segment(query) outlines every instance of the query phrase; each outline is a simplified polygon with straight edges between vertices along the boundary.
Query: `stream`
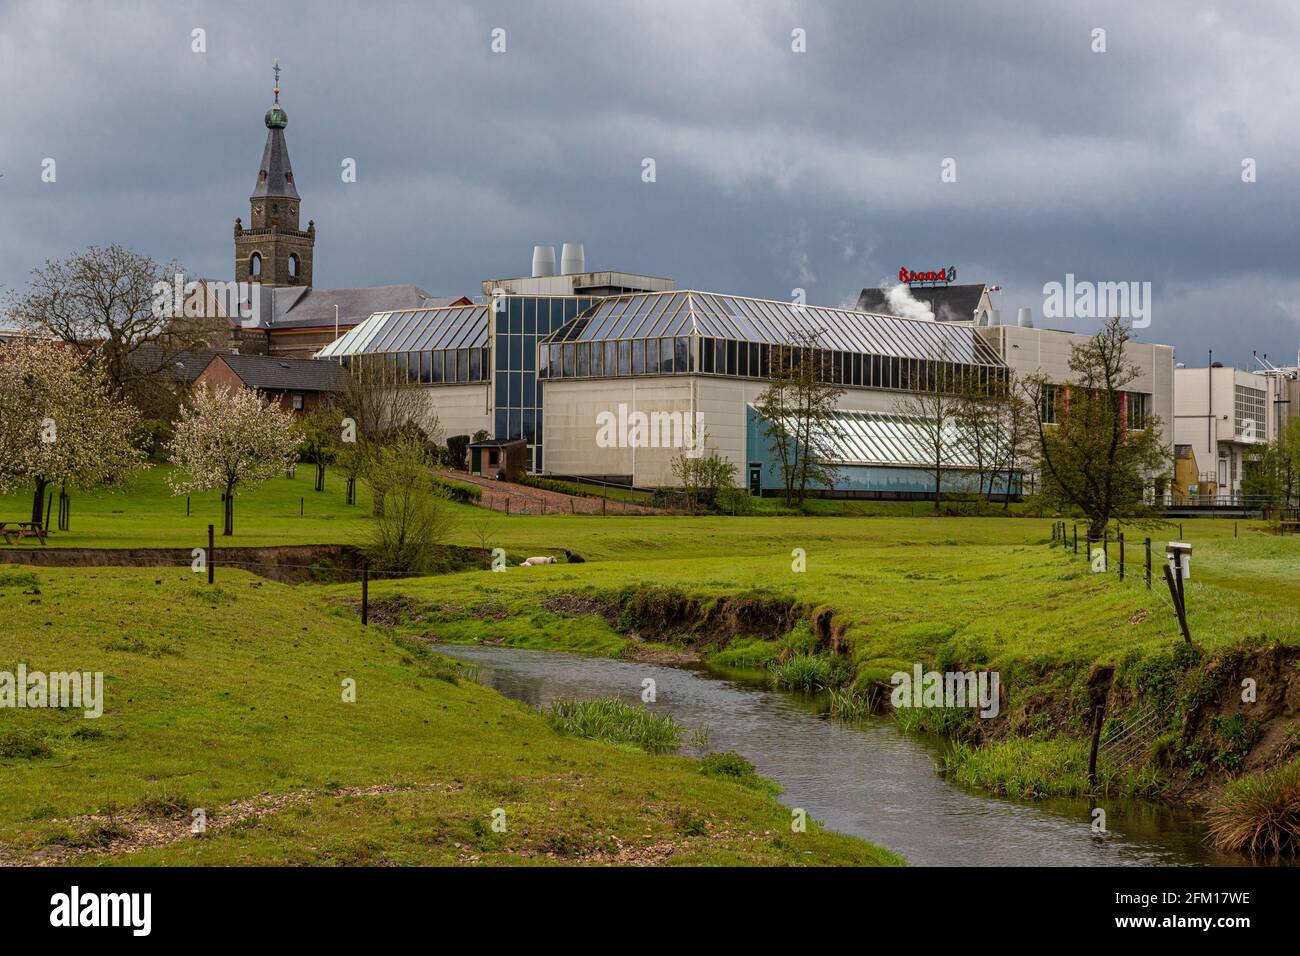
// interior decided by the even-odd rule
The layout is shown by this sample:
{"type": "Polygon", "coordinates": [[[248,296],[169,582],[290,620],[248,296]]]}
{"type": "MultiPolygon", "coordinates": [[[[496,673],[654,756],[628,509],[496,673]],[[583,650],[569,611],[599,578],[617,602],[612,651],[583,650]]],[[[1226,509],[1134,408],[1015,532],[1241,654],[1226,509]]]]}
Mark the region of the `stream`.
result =
{"type": "MultiPolygon", "coordinates": [[[[439,644],[439,653],[478,664],[481,682],[508,697],[545,709],[555,699],[612,696],[640,705],[643,679],[655,680],[656,702],[646,705],[654,712],[668,714],[689,730],[708,731],[706,751],[736,751],[784,788],[779,800],[789,807],[800,807],[830,828],[891,849],[916,865],[1240,865],[1243,858],[1221,854],[1205,845],[1201,828],[1187,813],[1141,800],[1103,800],[1108,833],[1093,834],[1087,799],[1049,800],[1029,804],[995,798],[956,787],[936,770],[941,744],[901,732],[891,720],[879,717],[851,723],[828,718],[808,699],[721,676],[703,668],[658,665],[559,652],[476,645],[439,644]]],[[[701,756],[686,745],[682,753],[701,756]]]]}

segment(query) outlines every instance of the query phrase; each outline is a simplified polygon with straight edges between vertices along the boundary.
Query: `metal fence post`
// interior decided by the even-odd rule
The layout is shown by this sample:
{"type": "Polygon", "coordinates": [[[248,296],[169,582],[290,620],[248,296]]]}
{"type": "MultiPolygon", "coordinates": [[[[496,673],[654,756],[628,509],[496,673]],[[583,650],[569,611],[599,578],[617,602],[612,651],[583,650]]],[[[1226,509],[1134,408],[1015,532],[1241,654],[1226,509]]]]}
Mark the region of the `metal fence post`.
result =
{"type": "Polygon", "coordinates": [[[1150,590],[1152,585],[1151,541],[1148,536],[1145,540],[1145,581],[1147,589],[1150,590]]]}
{"type": "Polygon", "coordinates": [[[208,549],[207,560],[208,582],[211,585],[214,581],[215,550],[214,548],[214,524],[208,524],[208,549]]]}

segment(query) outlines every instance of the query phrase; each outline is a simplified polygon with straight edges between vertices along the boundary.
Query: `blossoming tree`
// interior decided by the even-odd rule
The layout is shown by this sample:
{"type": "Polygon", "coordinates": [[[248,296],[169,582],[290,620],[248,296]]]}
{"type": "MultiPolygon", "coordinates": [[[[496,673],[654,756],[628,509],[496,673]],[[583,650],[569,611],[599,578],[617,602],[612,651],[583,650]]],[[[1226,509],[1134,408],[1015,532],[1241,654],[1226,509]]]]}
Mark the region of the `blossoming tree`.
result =
{"type": "Polygon", "coordinates": [[[0,491],[34,484],[31,521],[43,524],[43,500],[47,487],[54,485],[88,488],[119,484],[132,470],[144,466],[144,455],[132,445],[131,434],[139,416],[132,406],[116,397],[97,355],[86,355],[59,343],[38,340],[11,342],[0,355],[0,491]]]}
{"type": "Polygon", "coordinates": [[[214,389],[204,386],[196,390],[176,423],[169,457],[178,470],[168,478],[174,494],[219,489],[223,491],[223,535],[233,535],[233,499],[239,489],[254,487],[283,472],[296,460],[299,440],[292,413],[271,404],[254,391],[224,387],[214,389]]]}

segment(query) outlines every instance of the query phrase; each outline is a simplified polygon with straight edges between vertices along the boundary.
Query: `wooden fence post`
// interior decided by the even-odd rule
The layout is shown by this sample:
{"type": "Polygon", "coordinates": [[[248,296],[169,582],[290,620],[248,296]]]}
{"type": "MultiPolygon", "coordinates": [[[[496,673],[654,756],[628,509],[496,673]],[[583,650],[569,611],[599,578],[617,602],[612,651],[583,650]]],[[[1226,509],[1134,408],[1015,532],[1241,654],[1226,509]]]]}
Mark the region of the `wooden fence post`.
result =
{"type": "Polygon", "coordinates": [[[208,583],[212,584],[214,580],[215,552],[214,545],[214,524],[208,524],[208,548],[207,561],[208,583]]]}
{"type": "Polygon", "coordinates": [[[1094,704],[1094,716],[1088,768],[1088,778],[1090,788],[1095,788],[1097,780],[1096,767],[1099,745],[1099,741],[1103,724],[1104,712],[1104,701],[1094,704]]]}
{"type": "Polygon", "coordinates": [[[361,622],[363,626],[368,626],[368,561],[363,562],[362,575],[361,622]]]}
{"type": "Polygon", "coordinates": [[[1146,588],[1150,591],[1152,584],[1151,544],[1151,540],[1148,536],[1145,540],[1145,578],[1146,588]]]}

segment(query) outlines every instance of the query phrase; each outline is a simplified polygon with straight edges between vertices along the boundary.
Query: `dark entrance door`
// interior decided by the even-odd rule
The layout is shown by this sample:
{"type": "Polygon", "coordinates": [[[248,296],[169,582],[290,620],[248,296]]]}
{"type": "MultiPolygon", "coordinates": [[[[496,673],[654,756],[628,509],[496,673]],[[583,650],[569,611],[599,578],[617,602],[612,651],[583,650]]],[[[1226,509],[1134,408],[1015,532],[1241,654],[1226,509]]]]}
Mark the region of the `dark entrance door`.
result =
{"type": "Polygon", "coordinates": [[[751,495],[757,497],[761,495],[761,465],[751,464],[749,470],[749,490],[751,495]]]}

